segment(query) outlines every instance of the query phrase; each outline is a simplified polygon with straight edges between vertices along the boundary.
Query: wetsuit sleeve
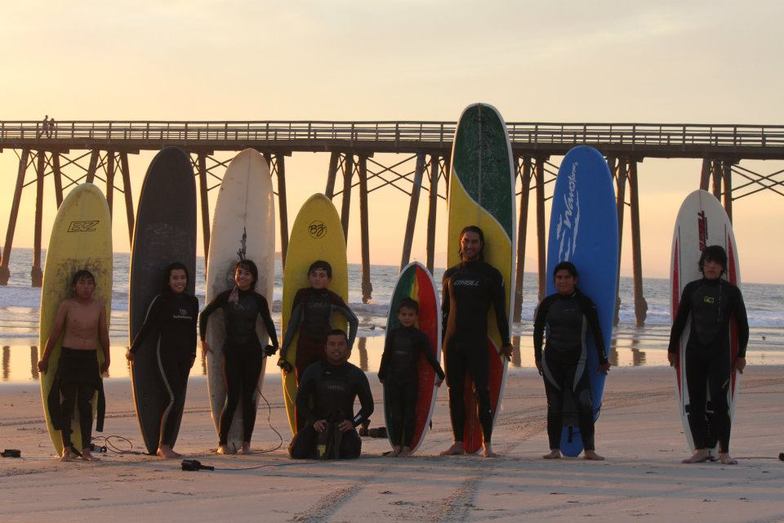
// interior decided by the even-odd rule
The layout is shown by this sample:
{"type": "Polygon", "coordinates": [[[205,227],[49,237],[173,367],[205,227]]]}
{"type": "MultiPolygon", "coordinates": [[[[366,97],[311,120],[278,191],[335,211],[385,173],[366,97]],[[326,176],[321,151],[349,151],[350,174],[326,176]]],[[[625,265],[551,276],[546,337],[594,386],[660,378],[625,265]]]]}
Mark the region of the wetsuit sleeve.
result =
{"type": "Polygon", "coordinates": [[[445,374],[439,363],[434,357],[430,341],[424,333],[420,331],[418,348],[441,380],[445,379],[445,374]]]}
{"type": "Polygon", "coordinates": [[[225,304],[230,291],[226,291],[219,294],[215,299],[204,308],[199,317],[199,336],[202,341],[205,340],[207,323],[210,315],[217,309],[225,304]]]}
{"type": "Polygon", "coordinates": [[[536,309],[534,319],[533,340],[535,361],[541,361],[543,353],[542,349],[543,345],[546,318],[549,307],[551,301],[549,297],[543,300],[536,309]]]}
{"type": "Polygon", "coordinates": [[[494,270],[495,274],[496,282],[493,286],[492,293],[493,304],[495,311],[497,326],[503,345],[508,345],[510,342],[508,317],[505,306],[506,299],[503,278],[497,270],[494,270]]]}
{"type": "Polygon", "coordinates": [[[197,297],[193,296],[192,299],[192,314],[193,322],[190,330],[191,336],[188,341],[189,341],[189,345],[188,345],[191,349],[191,355],[195,360],[196,354],[197,340],[198,320],[199,302],[197,297]]]}
{"type": "Polygon", "coordinates": [[[739,288],[735,287],[736,294],[735,299],[735,304],[734,317],[736,322],[738,339],[738,353],[737,357],[745,358],[749,335],[749,328],[747,314],[742,293],[739,288]]]}
{"type": "Polygon", "coordinates": [[[598,355],[598,360],[602,365],[608,361],[600,324],[599,324],[597,308],[591,300],[585,296],[581,297],[582,308],[590,329],[593,335],[598,355]]]}
{"type": "Polygon", "coordinates": [[[277,351],[279,344],[274,323],[271,316],[267,300],[261,295],[255,292],[255,296],[257,303],[258,310],[264,324],[271,343],[277,351]]]}
{"type": "Polygon", "coordinates": [[[684,289],[680,300],[679,305],[671,330],[668,349],[668,352],[677,353],[679,349],[679,341],[688,319],[691,312],[691,295],[693,291],[693,286],[690,282],[684,289]]]}
{"type": "Polygon", "coordinates": [[[452,271],[448,270],[444,274],[442,280],[442,340],[445,340],[447,326],[450,309],[449,288],[449,282],[452,271]]]}
{"type": "Polygon", "coordinates": [[[291,316],[287,324],[280,356],[284,358],[292,342],[294,337],[298,331],[301,322],[303,318],[304,310],[303,304],[295,298],[291,316]]]}
{"type": "Polygon", "coordinates": [[[142,342],[150,335],[154,333],[159,333],[161,325],[162,301],[161,295],[156,295],[149,307],[143,323],[140,329],[135,337],[129,350],[131,353],[135,354],[142,342]]]}
{"type": "Polygon", "coordinates": [[[359,397],[361,408],[359,412],[353,417],[352,422],[353,426],[356,427],[366,421],[368,421],[374,410],[374,402],[367,377],[361,370],[357,369],[355,375],[357,396],[359,397]]]}
{"type": "Polygon", "coordinates": [[[347,336],[349,349],[351,349],[355,340],[358,327],[358,319],[357,317],[345,302],[340,295],[330,290],[328,294],[331,302],[331,309],[330,314],[337,312],[344,316],[347,321],[349,329],[347,336]]]}
{"type": "Polygon", "coordinates": [[[393,329],[392,331],[388,331],[385,339],[384,348],[382,355],[381,362],[379,368],[378,375],[379,379],[383,381],[385,378],[386,372],[386,368],[388,364],[389,355],[391,352],[391,348],[393,345],[394,341],[395,330],[393,329]]]}
{"type": "Polygon", "coordinates": [[[311,397],[315,391],[316,381],[316,373],[314,368],[309,367],[305,372],[300,381],[296,399],[297,415],[301,417],[305,420],[305,426],[312,426],[315,421],[317,421],[315,414],[310,408],[311,402],[311,397]]]}

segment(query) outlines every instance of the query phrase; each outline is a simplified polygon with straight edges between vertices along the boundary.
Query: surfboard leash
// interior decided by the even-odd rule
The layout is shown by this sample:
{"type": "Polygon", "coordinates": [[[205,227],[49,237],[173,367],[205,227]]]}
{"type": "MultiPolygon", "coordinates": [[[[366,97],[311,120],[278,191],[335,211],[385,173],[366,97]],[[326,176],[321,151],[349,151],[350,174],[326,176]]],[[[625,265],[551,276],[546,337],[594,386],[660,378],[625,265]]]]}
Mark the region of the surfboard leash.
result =
{"type": "Polygon", "coordinates": [[[263,453],[270,453],[282,448],[283,444],[283,438],[281,434],[273,425],[271,421],[271,404],[264,395],[260,388],[257,384],[257,390],[260,396],[264,401],[268,409],[267,420],[269,428],[278,436],[279,440],[276,446],[266,449],[262,449],[254,452],[263,453]]]}
{"type": "Polygon", "coordinates": [[[97,436],[92,439],[91,444],[93,448],[90,450],[103,453],[110,452],[121,455],[150,455],[146,452],[134,450],[134,446],[131,440],[123,436],[111,434],[112,435],[97,436]],[[113,440],[117,440],[128,445],[127,449],[120,448],[113,440]]]}

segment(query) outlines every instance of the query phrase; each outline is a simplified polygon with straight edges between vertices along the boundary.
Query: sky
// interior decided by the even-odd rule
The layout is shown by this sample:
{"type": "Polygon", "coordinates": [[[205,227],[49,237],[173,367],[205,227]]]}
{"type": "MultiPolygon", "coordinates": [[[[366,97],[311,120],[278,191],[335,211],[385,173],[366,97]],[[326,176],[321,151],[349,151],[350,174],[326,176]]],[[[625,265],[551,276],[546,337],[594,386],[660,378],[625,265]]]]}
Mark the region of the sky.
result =
{"type": "MultiPolygon", "coordinates": [[[[507,121],[783,124],[780,22],[784,17],[784,4],[774,1],[736,2],[520,1],[392,0],[378,3],[356,0],[308,1],[131,1],[14,2],[4,6],[0,29],[6,42],[19,42],[0,55],[0,120],[42,120],[44,113],[62,120],[456,120],[465,106],[480,100],[495,105],[507,121]]],[[[682,199],[699,185],[700,160],[646,160],[639,166],[643,276],[668,277],[672,226],[682,199]]],[[[784,283],[784,250],[769,238],[771,227],[783,218],[782,196],[766,192],[734,202],[734,223],[745,281],[784,283]]],[[[371,263],[399,264],[407,198],[390,188],[371,194],[371,263]]],[[[289,224],[308,195],[324,190],[328,160],[327,154],[298,153],[287,159],[289,224]]],[[[18,162],[13,151],[0,152],[0,242],[4,242],[18,162]]],[[[32,246],[33,187],[26,189],[14,246],[32,246]]],[[[151,154],[130,157],[135,201],[151,154]]],[[[124,212],[120,206],[115,223],[115,249],[129,250],[124,212]]],[[[423,259],[426,208],[423,203],[412,257],[423,259]]],[[[349,261],[359,261],[359,220],[352,220],[349,237],[349,261]]],[[[784,162],[744,162],[740,165],[765,175],[784,168],[784,162]]],[[[438,263],[445,257],[445,205],[441,203],[437,239],[438,263]]],[[[44,235],[47,239],[54,212],[52,183],[47,180],[44,235]]],[[[535,232],[529,229],[526,268],[535,269],[535,232]]],[[[631,275],[630,236],[625,237],[621,273],[631,275]]],[[[359,216],[356,196],[351,216],[359,216]]]]}

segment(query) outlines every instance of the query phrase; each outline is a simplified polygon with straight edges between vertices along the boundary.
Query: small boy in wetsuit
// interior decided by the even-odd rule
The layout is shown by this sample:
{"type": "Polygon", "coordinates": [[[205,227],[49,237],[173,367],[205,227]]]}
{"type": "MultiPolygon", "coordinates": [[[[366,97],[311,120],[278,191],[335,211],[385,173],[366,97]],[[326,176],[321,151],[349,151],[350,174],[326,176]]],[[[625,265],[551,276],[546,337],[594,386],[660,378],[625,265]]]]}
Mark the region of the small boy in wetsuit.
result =
{"type": "Polygon", "coordinates": [[[325,357],[309,366],[304,372],[300,381],[296,400],[298,416],[303,421],[302,426],[290,443],[289,456],[295,459],[351,459],[360,457],[362,442],[355,428],[367,420],[375,408],[367,377],[363,371],[347,361],[350,354],[346,333],[338,328],[328,332],[323,350],[325,357]],[[357,414],[353,415],[354,401],[358,397],[362,408],[357,414]]]}
{"type": "Polygon", "coordinates": [[[445,376],[444,372],[433,355],[431,345],[426,335],[416,327],[419,309],[418,303],[410,298],[403,298],[399,304],[397,314],[400,325],[387,333],[384,350],[378,374],[380,381],[384,384],[385,402],[390,423],[388,428],[393,447],[393,456],[409,456],[411,452],[411,445],[414,434],[419,381],[418,366],[420,355],[424,356],[438,376],[435,386],[440,386],[445,376]]]}
{"type": "Polygon", "coordinates": [[[306,368],[313,363],[322,359],[324,355],[324,346],[328,332],[332,329],[331,320],[333,312],[341,313],[348,322],[349,327],[348,342],[349,350],[353,345],[358,325],[358,319],[341,297],[328,288],[332,278],[332,266],[324,260],[317,260],[308,268],[308,278],[310,287],[299,290],[295,296],[292,307],[292,312],[285,334],[278,364],[285,372],[292,372],[292,363],[286,357],[295,334],[299,333],[296,349],[296,360],[293,364],[299,382],[306,368]]]}
{"type": "Polygon", "coordinates": [[[110,363],[108,325],[103,301],[93,296],[96,285],[94,276],[88,270],[79,270],[74,274],[71,284],[73,296],[62,301],[59,305],[51,332],[38,365],[39,372],[47,373],[51,354],[62,334],[62,342],[57,371],[48,400],[48,406],[53,426],[61,431],[63,447],[61,461],[70,461],[77,457],[90,461],[97,460],[92,456],[90,447],[93,416],[92,398],[98,392],[98,416],[96,431],[102,431],[105,405],[101,375],[107,371],[110,363]],[[74,448],[71,439],[71,424],[75,405],[79,410],[79,422],[82,445],[81,452],[74,448]],[[104,361],[99,370],[97,349],[103,350],[104,361]]]}

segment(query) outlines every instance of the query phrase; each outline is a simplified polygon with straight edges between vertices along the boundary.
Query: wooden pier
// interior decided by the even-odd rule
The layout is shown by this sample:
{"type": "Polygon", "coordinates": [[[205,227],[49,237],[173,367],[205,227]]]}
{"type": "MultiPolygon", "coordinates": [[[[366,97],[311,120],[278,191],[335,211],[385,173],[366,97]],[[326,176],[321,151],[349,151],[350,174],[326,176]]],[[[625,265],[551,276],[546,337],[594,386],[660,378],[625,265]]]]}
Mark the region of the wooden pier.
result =
{"type": "MultiPolygon", "coordinates": [[[[324,192],[329,198],[341,197],[341,215],[344,231],[349,232],[352,191],[357,187],[360,213],[363,301],[371,301],[369,217],[372,192],[386,188],[400,190],[410,198],[400,265],[408,264],[422,191],[427,192],[427,267],[433,270],[438,202],[445,199],[455,122],[429,121],[268,121],[248,122],[182,121],[0,121],[0,153],[13,150],[19,161],[0,268],[0,285],[8,284],[9,264],[23,189],[34,184],[36,195],[32,284],[40,287],[44,179],[52,176],[57,206],[62,202],[64,191],[76,183],[104,181],[110,209],[114,212],[116,192],[122,195],[130,238],[133,233],[134,211],[128,155],[177,145],[190,154],[198,179],[205,258],[209,247],[209,218],[208,191],[217,187],[227,162],[216,154],[255,147],[268,161],[278,197],[281,254],[284,264],[288,239],[288,218],[285,159],[298,152],[330,154],[324,192]],[[375,160],[378,154],[397,158],[390,166],[375,160]],[[33,181],[27,181],[28,170],[33,172],[33,181]],[[401,167],[413,162],[413,169],[401,167]]],[[[538,287],[540,299],[546,287],[545,260],[545,205],[559,165],[552,162],[577,144],[591,145],[604,153],[615,179],[621,248],[625,209],[629,206],[636,320],[639,326],[645,322],[647,307],[643,293],[638,180],[639,164],[646,158],[702,158],[699,187],[714,192],[732,218],[732,201],[767,190],[783,196],[784,171],[760,174],[739,165],[742,160],[784,160],[784,126],[611,123],[549,123],[507,122],[517,173],[517,191],[520,196],[517,239],[517,274],[515,319],[520,319],[528,214],[535,207],[538,259],[538,287]],[[733,175],[744,182],[733,187],[733,175]]]]}

